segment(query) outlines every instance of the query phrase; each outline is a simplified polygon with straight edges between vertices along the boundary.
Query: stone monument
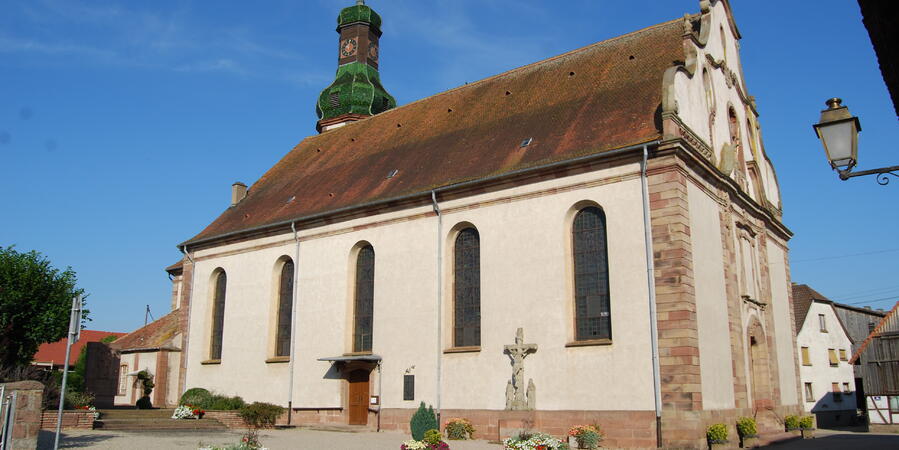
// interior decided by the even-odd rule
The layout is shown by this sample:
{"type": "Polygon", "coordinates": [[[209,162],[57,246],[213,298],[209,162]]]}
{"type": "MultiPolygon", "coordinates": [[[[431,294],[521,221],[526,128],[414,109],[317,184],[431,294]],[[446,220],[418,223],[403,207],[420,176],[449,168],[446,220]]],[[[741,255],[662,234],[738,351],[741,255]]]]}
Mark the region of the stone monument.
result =
{"type": "Polygon", "coordinates": [[[517,331],[514,345],[504,345],[505,353],[509,354],[512,361],[512,378],[508,382],[506,388],[506,410],[534,410],[536,397],[535,392],[535,386],[531,378],[526,389],[524,384],[523,367],[523,361],[526,356],[531,353],[536,352],[537,348],[537,344],[524,344],[523,333],[523,328],[518,328],[517,331]]]}

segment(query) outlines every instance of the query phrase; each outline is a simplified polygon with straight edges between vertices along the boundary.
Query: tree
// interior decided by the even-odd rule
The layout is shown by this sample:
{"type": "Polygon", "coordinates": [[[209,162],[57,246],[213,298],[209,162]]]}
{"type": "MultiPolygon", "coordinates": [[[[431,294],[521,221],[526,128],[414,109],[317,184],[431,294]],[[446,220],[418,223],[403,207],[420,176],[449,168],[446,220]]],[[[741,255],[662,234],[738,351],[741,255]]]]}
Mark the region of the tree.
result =
{"type": "MultiPolygon", "coordinates": [[[[49,260],[36,251],[20,253],[11,246],[6,248],[0,247],[0,367],[6,367],[29,364],[41,343],[54,342],[65,337],[68,330],[72,297],[84,291],[76,287],[77,278],[75,273],[70,267],[62,271],[52,267],[49,260]]],[[[87,309],[82,318],[87,319],[87,309]]]]}

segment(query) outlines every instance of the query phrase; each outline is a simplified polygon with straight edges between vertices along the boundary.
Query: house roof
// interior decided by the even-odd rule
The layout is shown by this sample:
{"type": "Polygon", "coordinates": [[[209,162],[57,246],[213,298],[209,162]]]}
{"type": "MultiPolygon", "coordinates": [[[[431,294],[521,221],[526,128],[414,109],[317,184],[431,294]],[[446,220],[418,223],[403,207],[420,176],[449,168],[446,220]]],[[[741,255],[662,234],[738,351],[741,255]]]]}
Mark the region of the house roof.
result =
{"type": "MultiPolygon", "coordinates": [[[[793,294],[794,316],[796,323],[796,332],[799,333],[804,323],[813,302],[827,303],[832,310],[835,303],[806,284],[792,284],[793,294]]],[[[850,335],[844,324],[834,309],[834,314],[843,331],[848,338],[850,335]]]]}
{"type": "Polygon", "coordinates": [[[284,226],[291,221],[413,195],[429,195],[429,190],[653,141],[661,137],[660,112],[664,70],[685,60],[682,17],[462,86],[304,139],[252,186],[246,198],[224,212],[204,230],[184,244],[194,244],[268,227],[284,226]],[[525,139],[532,139],[528,146],[521,146],[525,139]]]}
{"type": "Polygon", "coordinates": [[[120,351],[155,350],[162,348],[176,349],[181,348],[174,342],[174,338],[179,332],[179,322],[181,313],[181,309],[176,309],[168,314],[120,338],[110,346],[120,351]]]}
{"type": "MultiPolygon", "coordinates": [[[[39,363],[43,364],[50,363],[54,365],[64,365],[67,337],[60,340],[52,343],[45,343],[40,346],[33,359],[33,363],[39,363]]],[[[98,342],[104,338],[111,335],[120,337],[126,334],[121,332],[113,332],[94,330],[81,330],[79,341],[73,344],[70,351],[69,364],[74,364],[77,360],[83,347],[89,342],[98,342]]]]}
{"type": "Polygon", "coordinates": [[[861,355],[868,347],[873,339],[882,334],[887,333],[899,333],[899,301],[893,307],[866,338],[852,356],[849,363],[854,365],[861,355]]]}
{"type": "Polygon", "coordinates": [[[176,274],[183,271],[183,259],[182,259],[165,268],[166,271],[171,274],[176,274]]]}

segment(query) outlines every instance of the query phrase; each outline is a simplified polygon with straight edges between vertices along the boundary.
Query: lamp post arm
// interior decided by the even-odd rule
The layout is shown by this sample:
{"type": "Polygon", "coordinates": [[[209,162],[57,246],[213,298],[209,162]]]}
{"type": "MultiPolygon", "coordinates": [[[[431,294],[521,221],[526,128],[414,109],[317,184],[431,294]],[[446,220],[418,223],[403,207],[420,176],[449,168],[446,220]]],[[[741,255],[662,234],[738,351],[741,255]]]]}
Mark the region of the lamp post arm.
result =
{"type": "Polygon", "coordinates": [[[889,183],[889,178],[885,175],[891,175],[899,178],[899,174],[893,172],[899,172],[899,166],[890,166],[881,168],[852,172],[851,169],[843,170],[839,171],[839,176],[841,180],[847,180],[850,178],[867,175],[878,174],[877,179],[878,184],[885,185],[889,183]]]}

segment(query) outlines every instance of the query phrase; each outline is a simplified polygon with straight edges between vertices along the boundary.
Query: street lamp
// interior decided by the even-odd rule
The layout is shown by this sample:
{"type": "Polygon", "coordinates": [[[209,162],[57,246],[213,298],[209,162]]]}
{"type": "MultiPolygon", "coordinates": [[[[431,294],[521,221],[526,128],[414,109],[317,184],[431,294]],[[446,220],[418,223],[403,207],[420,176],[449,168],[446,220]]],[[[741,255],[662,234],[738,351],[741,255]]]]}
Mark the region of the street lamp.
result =
{"type": "Polygon", "coordinates": [[[899,171],[899,166],[894,166],[855,172],[851,172],[857,161],[857,152],[858,134],[861,130],[860,122],[857,117],[851,116],[847,107],[840,104],[842,100],[838,98],[830,98],[825,102],[828,108],[822,111],[819,123],[813,125],[814,130],[823,144],[826,155],[833,169],[838,171],[840,179],[844,181],[853,177],[875,174],[878,184],[885,185],[889,183],[888,175],[899,177],[894,171],[899,171]]]}

